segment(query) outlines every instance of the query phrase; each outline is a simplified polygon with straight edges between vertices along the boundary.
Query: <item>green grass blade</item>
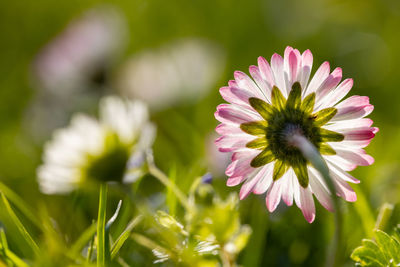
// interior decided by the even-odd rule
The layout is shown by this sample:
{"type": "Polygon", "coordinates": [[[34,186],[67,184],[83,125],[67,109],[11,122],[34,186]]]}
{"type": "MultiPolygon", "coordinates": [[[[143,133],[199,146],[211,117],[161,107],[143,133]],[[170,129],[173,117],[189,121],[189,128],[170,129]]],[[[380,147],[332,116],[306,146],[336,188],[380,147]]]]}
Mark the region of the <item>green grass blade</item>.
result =
{"type": "Polygon", "coordinates": [[[5,233],[3,228],[0,228],[0,257],[3,258],[7,266],[13,266],[12,262],[10,262],[10,261],[7,257],[8,243],[6,238],[5,233]]]}
{"type": "Polygon", "coordinates": [[[29,265],[16,255],[11,251],[3,246],[3,244],[0,244],[0,250],[4,251],[4,257],[12,263],[13,265],[10,266],[23,267],[29,267],[29,265]]]}
{"type": "Polygon", "coordinates": [[[0,239],[2,247],[3,250],[7,250],[8,248],[8,243],[6,238],[5,233],[3,228],[0,228],[0,239]]]}
{"type": "Polygon", "coordinates": [[[24,238],[36,255],[39,255],[39,248],[38,246],[33,239],[16,215],[12,209],[9,202],[8,201],[3,192],[1,192],[1,195],[2,201],[9,215],[13,222],[17,227],[20,232],[24,238]]]}
{"type": "Polygon", "coordinates": [[[97,229],[97,266],[101,267],[106,266],[107,266],[107,254],[109,254],[110,253],[106,251],[106,238],[105,234],[106,214],[106,209],[107,195],[108,187],[106,183],[102,183],[100,187],[99,206],[98,214],[97,229]]]}
{"type": "Polygon", "coordinates": [[[96,233],[97,227],[97,223],[95,222],[93,222],[80,236],[71,247],[70,252],[73,255],[79,254],[80,252],[89,241],[93,238],[96,233]]]}
{"type": "Polygon", "coordinates": [[[111,251],[111,259],[114,259],[118,252],[125,242],[129,237],[131,233],[131,232],[136,225],[139,224],[143,217],[141,215],[137,217],[131,220],[131,221],[126,228],[122,233],[117,239],[115,243],[113,245],[111,251]]]}
{"type": "Polygon", "coordinates": [[[21,212],[33,223],[40,229],[42,229],[42,225],[40,221],[31,211],[32,209],[24,202],[22,198],[0,181],[0,191],[4,193],[4,194],[21,212]]]}
{"type": "Polygon", "coordinates": [[[94,248],[94,237],[93,235],[89,245],[87,253],[86,262],[89,262],[87,263],[91,262],[91,260],[94,248]]]}
{"type": "MultiPolygon", "coordinates": [[[[166,202],[169,212],[169,213],[171,216],[175,216],[176,213],[177,199],[175,194],[171,187],[166,187],[167,191],[166,196],[166,202]]],[[[176,183],[176,176],[177,176],[176,172],[176,168],[177,167],[173,166],[170,171],[168,175],[171,183],[174,184],[176,183]]]]}

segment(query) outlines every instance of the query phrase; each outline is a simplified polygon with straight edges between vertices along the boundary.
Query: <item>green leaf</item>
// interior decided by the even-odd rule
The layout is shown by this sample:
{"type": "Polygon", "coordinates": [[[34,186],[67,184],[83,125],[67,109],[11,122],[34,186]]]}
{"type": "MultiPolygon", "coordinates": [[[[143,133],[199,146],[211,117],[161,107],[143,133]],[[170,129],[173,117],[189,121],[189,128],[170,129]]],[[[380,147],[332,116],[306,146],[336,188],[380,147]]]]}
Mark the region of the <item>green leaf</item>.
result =
{"type": "Polygon", "coordinates": [[[275,85],[272,89],[271,96],[272,105],[275,107],[279,110],[280,110],[284,109],[286,101],[286,100],[279,89],[275,85]]]}
{"type": "Polygon", "coordinates": [[[384,232],[380,230],[376,230],[375,233],[376,241],[378,245],[379,246],[386,249],[383,250],[384,255],[389,262],[392,259],[397,262],[400,263],[400,259],[398,258],[400,255],[400,244],[395,238],[391,238],[389,235],[384,232]]]}
{"type": "Polygon", "coordinates": [[[125,242],[129,237],[134,227],[142,220],[142,216],[138,216],[131,221],[126,228],[122,233],[117,239],[115,243],[113,245],[111,251],[111,258],[114,259],[118,252],[125,242]]]}
{"type": "Polygon", "coordinates": [[[247,149],[248,148],[262,150],[266,149],[268,145],[268,143],[265,137],[260,137],[262,138],[258,138],[246,144],[247,149]]]}
{"type": "Polygon", "coordinates": [[[99,205],[97,225],[97,266],[101,267],[106,266],[109,261],[110,257],[109,256],[109,251],[106,251],[106,233],[105,229],[106,223],[106,209],[107,195],[108,187],[106,183],[102,183],[100,187],[99,201],[99,205]]]}
{"type": "Polygon", "coordinates": [[[274,166],[273,175],[273,180],[275,181],[282,177],[284,173],[288,170],[288,166],[282,161],[281,160],[277,160],[274,166]]]}
{"type": "Polygon", "coordinates": [[[1,195],[2,201],[10,217],[13,222],[17,227],[23,237],[28,244],[36,255],[40,255],[40,251],[38,246],[33,239],[21,222],[17,216],[12,209],[10,204],[5,196],[3,192],[1,192],[1,195]]]}
{"type": "Polygon", "coordinates": [[[292,90],[291,90],[286,103],[286,107],[290,107],[296,109],[300,108],[301,102],[301,86],[299,82],[295,82],[292,87],[292,90]]]}
{"type": "Polygon", "coordinates": [[[390,236],[386,233],[380,230],[375,230],[375,235],[376,241],[365,239],[362,242],[362,246],[355,249],[351,255],[351,258],[360,266],[380,266],[384,267],[399,266],[400,264],[400,242],[394,236],[390,236]]]}
{"type": "Polygon", "coordinates": [[[251,135],[260,136],[265,136],[266,133],[267,123],[266,121],[253,121],[255,122],[242,123],[240,126],[241,130],[251,135]]]}
{"type": "Polygon", "coordinates": [[[306,113],[311,113],[313,111],[315,102],[315,98],[316,94],[314,93],[312,93],[308,95],[303,99],[301,106],[301,110],[302,110],[306,113]]]}
{"type": "Polygon", "coordinates": [[[329,121],[336,115],[337,111],[337,109],[332,107],[324,109],[323,109],[312,115],[313,119],[314,117],[314,122],[316,126],[320,126],[324,125],[329,121]]]}
{"type": "Polygon", "coordinates": [[[260,167],[269,163],[274,159],[274,156],[271,150],[268,147],[265,149],[259,154],[251,161],[250,165],[254,168],[260,167]]]}
{"type": "Polygon", "coordinates": [[[308,174],[307,167],[306,163],[300,163],[292,166],[293,169],[296,175],[300,185],[304,188],[308,188],[307,187],[309,183],[309,178],[308,174]]]}
{"type": "Polygon", "coordinates": [[[258,98],[252,97],[248,99],[250,104],[262,117],[267,120],[273,112],[273,108],[271,105],[260,99],[258,98]]]}

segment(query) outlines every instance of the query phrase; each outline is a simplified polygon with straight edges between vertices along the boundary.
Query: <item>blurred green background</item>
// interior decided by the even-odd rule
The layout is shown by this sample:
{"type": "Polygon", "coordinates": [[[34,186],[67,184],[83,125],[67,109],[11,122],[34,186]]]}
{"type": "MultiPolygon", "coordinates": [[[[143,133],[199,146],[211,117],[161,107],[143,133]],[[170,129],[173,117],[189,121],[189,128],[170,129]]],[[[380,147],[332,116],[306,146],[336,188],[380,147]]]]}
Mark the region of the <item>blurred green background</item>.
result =
{"type": "MultiPolygon", "coordinates": [[[[1,1],[0,6],[0,59],[0,179],[39,211],[44,202],[51,215],[64,233],[74,239],[90,224],[97,211],[97,192],[90,192],[68,196],[43,196],[38,189],[35,170],[41,160],[42,146],[51,136],[51,128],[37,132],[41,125],[32,125],[36,120],[34,106],[48,104],[37,99],[46,92],[37,87],[32,69],[34,61],[40,51],[75,19],[91,8],[105,5],[120,12],[127,25],[126,42],[110,68],[107,88],[86,94],[85,101],[79,101],[79,96],[68,96],[63,99],[66,110],[63,119],[57,120],[55,126],[66,126],[72,112],[80,111],[95,113],[97,101],[103,94],[120,93],[120,73],[129,58],[147,51],[160,51],[182,40],[202,40],[215,48],[211,58],[217,58],[218,74],[197,97],[178,101],[166,106],[152,108],[152,118],[158,129],[154,150],[156,164],[167,173],[176,172],[176,182],[185,192],[195,178],[211,171],[214,177],[213,185],[220,194],[226,196],[228,192],[238,192],[239,188],[225,187],[225,176],[211,166],[218,160],[210,156],[210,140],[214,139],[213,130],[217,124],[213,114],[217,105],[223,101],[218,92],[219,87],[225,86],[235,70],[247,71],[249,65],[256,64],[258,55],[268,58],[275,52],[282,54],[287,44],[302,51],[309,48],[314,56],[314,69],[325,60],[331,62],[331,68],[342,66],[344,77],[353,77],[355,84],[350,94],[367,95],[376,107],[371,116],[380,131],[367,150],[376,160],[372,166],[357,168],[352,174],[361,180],[361,184],[353,186],[358,194],[357,203],[342,203],[345,216],[343,258],[352,266],[348,256],[364,237],[370,237],[380,205],[386,202],[397,204],[400,197],[400,93],[399,86],[400,0],[285,0],[279,1],[195,0],[118,0],[106,2],[92,1],[41,1],[1,1]]],[[[252,195],[240,203],[241,221],[253,227],[253,234],[248,245],[240,255],[239,262],[245,266],[321,266],[324,261],[326,249],[333,232],[333,216],[317,204],[317,216],[314,224],[307,224],[298,208],[281,205],[274,214],[268,214],[263,197],[252,195]]],[[[136,188],[139,195],[150,196],[165,189],[153,178],[146,176],[136,188]]],[[[137,266],[151,265],[151,254],[146,257],[138,257],[137,266]]],[[[389,228],[400,221],[400,214],[396,205],[389,228]]],[[[11,246],[18,246],[18,238],[11,237],[11,246]]],[[[49,110],[46,118],[52,118],[49,110]]],[[[187,56],[188,61],[197,60],[187,56]]]]}

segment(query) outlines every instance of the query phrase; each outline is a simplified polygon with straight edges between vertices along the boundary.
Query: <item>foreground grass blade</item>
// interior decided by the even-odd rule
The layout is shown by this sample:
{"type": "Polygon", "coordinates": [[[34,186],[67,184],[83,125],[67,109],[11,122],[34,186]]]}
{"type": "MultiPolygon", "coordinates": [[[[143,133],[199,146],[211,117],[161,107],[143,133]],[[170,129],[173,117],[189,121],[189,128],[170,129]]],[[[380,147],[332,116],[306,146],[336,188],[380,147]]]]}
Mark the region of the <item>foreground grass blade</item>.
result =
{"type": "Polygon", "coordinates": [[[71,254],[74,255],[80,254],[80,252],[84,247],[93,237],[96,234],[97,226],[96,222],[93,222],[80,236],[75,242],[72,246],[70,250],[71,254]]]}
{"type": "Polygon", "coordinates": [[[12,209],[9,202],[8,201],[3,192],[1,192],[1,195],[2,201],[10,217],[13,222],[17,227],[20,232],[35,254],[38,255],[40,251],[38,246],[33,239],[26,229],[16,215],[12,209]]]}
{"type": "Polygon", "coordinates": [[[3,239],[0,243],[0,249],[4,255],[2,256],[5,258],[10,262],[14,265],[10,265],[10,266],[23,267],[28,267],[30,266],[26,263],[6,247],[4,242],[3,239]]]}
{"type": "Polygon", "coordinates": [[[118,238],[114,244],[111,250],[111,259],[114,259],[118,252],[125,242],[129,237],[131,232],[136,225],[139,224],[143,217],[142,216],[138,216],[132,220],[131,221],[123,232],[118,238]]]}
{"type": "Polygon", "coordinates": [[[42,225],[39,219],[31,212],[31,208],[22,200],[20,196],[19,196],[13,191],[0,181],[0,190],[26,217],[40,229],[42,229],[42,225]]]}
{"type": "Polygon", "coordinates": [[[97,229],[97,266],[107,266],[108,261],[107,260],[107,254],[109,254],[109,251],[106,251],[106,238],[105,234],[106,214],[106,209],[107,195],[108,187],[106,183],[102,183],[100,187],[99,206],[98,214],[97,229]]]}
{"type": "Polygon", "coordinates": [[[88,264],[91,260],[94,248],[94,236],[93,236],[90,242],[88,249],[86,258],[86,262],[88,262],[88,264]]]}

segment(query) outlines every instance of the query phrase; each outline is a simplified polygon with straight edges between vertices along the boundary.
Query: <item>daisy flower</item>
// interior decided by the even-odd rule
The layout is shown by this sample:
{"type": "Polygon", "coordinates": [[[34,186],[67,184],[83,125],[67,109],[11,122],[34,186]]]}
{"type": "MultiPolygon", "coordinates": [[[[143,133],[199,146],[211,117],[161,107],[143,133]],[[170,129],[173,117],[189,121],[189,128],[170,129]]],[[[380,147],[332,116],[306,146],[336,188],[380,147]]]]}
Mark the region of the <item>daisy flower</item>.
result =
{"type": "Polygon", "coordinates": [[[55,132],[51,141],[46,144],[43,156],[43,164],[37,169],[38,180],[41,191],[46,194],[67,193],[85,183],[96,181],[132,182],[143,174],[143,165],[145,161],[146,153],[151,147],[155,134],[155,127],[148,120],[148,112],[146,107],[142,102],[125,100],[115,97],[106,97],[101,100],[100,107],[100,120],[79,113],[73,117],[69,126],[55,132]]]}
{"type": "Polygon", "coordinates": [[[34,61],[33,70],[37,85],[41,88],[45,89],[47,93],[52,93],[56,96],[61,97],[83,91],[94,84],[101,84],[106,77],[108,68],[113,64],[114,60],[123,47],[127,35],[126,24],[123,17],[118,11],[111,7],[107,6],[102,6],[90,10],[71,22],[65,29],[45,46],[34,61]]]}
{"type": "Polygon", "coordinates": [[[153,109],[163,109],[184,102],[192,102],[203,98],[214,85],[222,72],[225,61],[224,51],[217,45],[212,42],[200,39],[189,39],[191,38],[173,41],[157,49],[143,51],[132,56],[123,66],[117,80],[119,89],[122,94],[130,98],[136,98],[144,101],[153,109]]]}
{"type": "Polygon", "coordinates": [[[300,150],[288,141],[292,135],[300,135],[307,139],[320,153],[326,162],[338,196],[350,202],[356,201],[356,194],[347,182],[359,183],[359,181],[347,173],[359,166],[371,165],[375,160],[362,149],[367,146],[378,131],[377,127],[371,127],[373,121],[364,117],[371,113],[373,108],[366,96],[352,96],[342,101],[353,85],[353,79],[342,80],[342,68],[337,68],[330,72],[329,62],[324,62],[310,79],[313,57],[309,49],[301,54],[298,50],[287,46],[283,57],[277,54],[273,54],[270,63],[262,57],[258,57],[258,66],[250,66],[249,70],[252,78],[239,71],[234,72],[235,80],[229,81],[228,86],[220,88],[220,94],[229,104],[222,104],[218,106],[214,116],[221,122],[215,130],[221,135],[215,142],[221,152],[232,152],[232,163],[226,168],[227,186],[235,186],[243,182],[240,192],[240,199],[244,199],[252,192],[256,194],[266,193],[266,206],[271,213],[276,209],[281,199],[290,207],[294,202],[302,211],[306,220],[311,223],[315,218],[315,208],[313,196],[329,211],[333,211],[333,205],[328,187],[320,173],[304,158],[300,150]]]}

